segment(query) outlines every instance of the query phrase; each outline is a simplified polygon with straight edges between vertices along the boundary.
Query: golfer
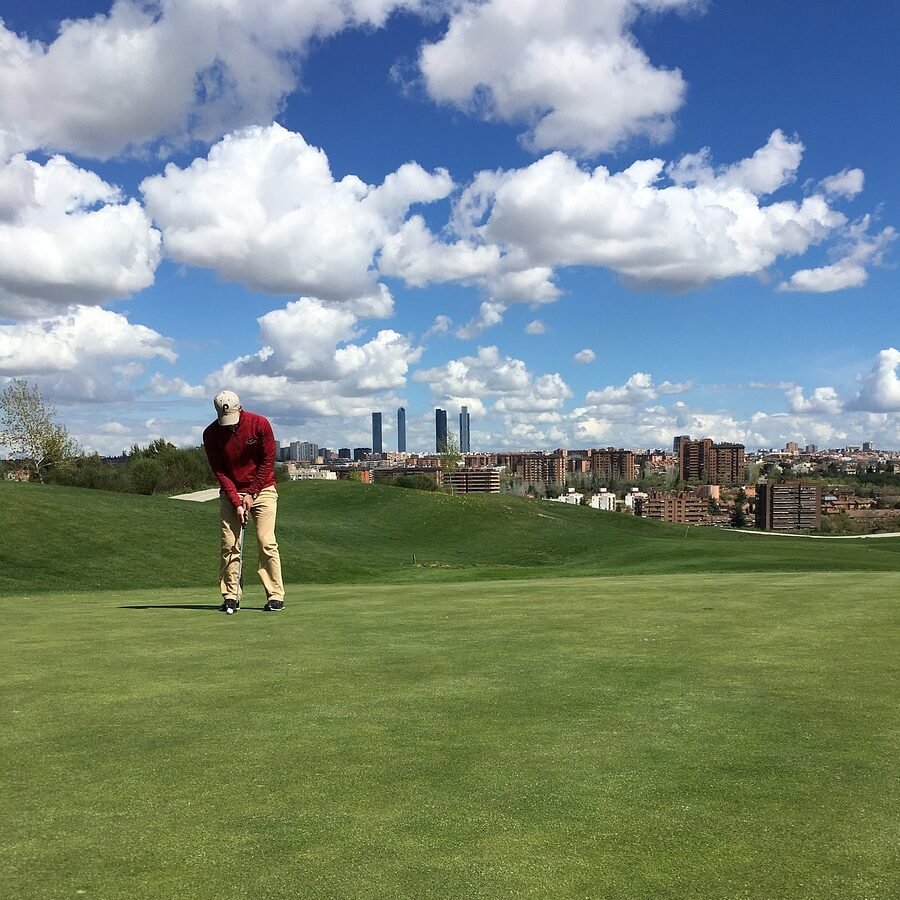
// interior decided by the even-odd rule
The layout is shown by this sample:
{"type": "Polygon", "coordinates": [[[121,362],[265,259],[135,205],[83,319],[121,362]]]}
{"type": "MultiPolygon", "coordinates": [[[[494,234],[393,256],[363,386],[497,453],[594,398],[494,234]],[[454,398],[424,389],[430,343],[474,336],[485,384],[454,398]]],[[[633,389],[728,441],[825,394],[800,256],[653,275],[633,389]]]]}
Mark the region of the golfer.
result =
{"type": "Polygon", "coordinates": [[[240,607],[241,532],[250,517],[254,519],[258,553],[258,574],[265,590],[267,600],[264,609],[270,612],[281,611],[284,606],[284,593],[279,552],[275,536],[277,497],[274,474],[275,442],[271,424],[264,416],[243,410],[237,394],[229,390],[223,390],[213,399],[217,417],[203,432],[203,445],[213,472],[221,485],[220,498],[221,532],[220,587],[223,598],[222,611],[233,615],[240,607]]]}

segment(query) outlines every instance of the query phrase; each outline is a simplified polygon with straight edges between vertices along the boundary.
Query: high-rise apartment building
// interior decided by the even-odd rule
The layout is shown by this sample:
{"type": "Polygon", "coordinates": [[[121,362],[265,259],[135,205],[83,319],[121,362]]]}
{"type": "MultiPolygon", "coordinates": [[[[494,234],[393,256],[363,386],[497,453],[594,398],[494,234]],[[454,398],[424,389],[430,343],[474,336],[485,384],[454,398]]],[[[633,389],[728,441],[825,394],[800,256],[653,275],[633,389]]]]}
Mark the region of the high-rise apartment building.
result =
{"type": "Polygon", "coordinates": [[[297,460],[301,461],[314,463],[315,462],[319,452],[319,448],[317,444],[310,442],[303,441],[299,442],[297,460]]]}
{"type": "Polygon", "coordinates": [[[406,452],[406,409],[402,406],[397,409],[397,448],[398,452],[406,452]]]}
{"type": "Polygon", "coordinates": [[[437,453],[446,453],[448,448],[447,440],[448,436],[447,429],[447,411],[436,407],[435,414],[435,447],[437,453]]]}
{"type": "Polygon", "coordinates": [[[593,451],[591,455],[591,473],[600,480],[608,482],[614,480],[635,480],[636,474],[634,452],[620,449],[608,448],[593,451]]]}
{"type": "Polygon", "coordinates": [[[780,531],[797,531],[817,529],[821,521],[821,484],[797,482],[769,483],[761,482],[757,484],[755,519],[756,528],[763,530],[780,531]]]}
{"type": "Polygon", "coordinates": [[[743,444],[728,443],[712,444],[707,463],[707,472],[705,480],[711,484],[736,484],[743,483],[745,476],[745,448],[743,444]]]}
{"type": "Polygon", "coordinates": [[[711,439],[692,440],[687,436],[679,436],[678,441],[679,475],[683,481],[692,480],[715,484],[736,484],[744,481],[745,445],[730,443],[715,444],[711,439]]]}
{"type": "Polygon", "coordinates": [[[708,455],[713,443],[711,439],[692,440],[687,436],[681,436],[678,447],[679,469],[679,477],[685,481],[691,480],[704,481],[708,455]]]}
{"type": "Polygon", "coordinates": [[[466,453],[470,452],[470,419],[467,407],[462,405],[459,417],[459,452],[466,453]]]}
{"type": "Polygon", "coordinates": [[[506,468],[509,474],[530,484],[542,483],[563,486],[566,482],[566,452],[562,450],[551,454],[545,453],[522,452],[497,454],[497,465],[506,468]]]}
{"type": "Polygon", "coordinates": [[[382,434],[382,412],[372,412],[372,453],[381,455],[383,451],[382,434]]]}

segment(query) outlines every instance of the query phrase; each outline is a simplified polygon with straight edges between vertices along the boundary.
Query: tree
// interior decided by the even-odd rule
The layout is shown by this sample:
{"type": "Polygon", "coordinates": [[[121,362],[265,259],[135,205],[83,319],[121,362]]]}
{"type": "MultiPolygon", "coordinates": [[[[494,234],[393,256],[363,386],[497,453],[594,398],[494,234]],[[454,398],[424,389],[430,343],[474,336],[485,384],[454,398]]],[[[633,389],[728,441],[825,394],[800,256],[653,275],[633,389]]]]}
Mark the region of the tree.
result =
{"type": "Polygon", "coordinates": [[[739,489],[735,498],[731,522],[732,527],[738,528],[742,528],[747,525],[747,521],[744,507],[747,501],[747,496],[743,488],[739,489]]]}
{"type": "Polygon", "coordinates": [[[26,380],[13,379],[0,394],[0,442],[28,462],[39,481],[43,482],[43,472],[52,466],[60,467],[78,453],[78,447],[64,426],[53,421],[56,414],[55,408],[44,402],[38,387],[29,385],[26,380]]]}
{"type": "Polygon", "coordinates": [[[458,443],[453,434],[448,433],[444,450],[439,455],[441,469],[443,473],[448,474],[456,471],[462,462],[463,457],[459,449],[458,443]]]}

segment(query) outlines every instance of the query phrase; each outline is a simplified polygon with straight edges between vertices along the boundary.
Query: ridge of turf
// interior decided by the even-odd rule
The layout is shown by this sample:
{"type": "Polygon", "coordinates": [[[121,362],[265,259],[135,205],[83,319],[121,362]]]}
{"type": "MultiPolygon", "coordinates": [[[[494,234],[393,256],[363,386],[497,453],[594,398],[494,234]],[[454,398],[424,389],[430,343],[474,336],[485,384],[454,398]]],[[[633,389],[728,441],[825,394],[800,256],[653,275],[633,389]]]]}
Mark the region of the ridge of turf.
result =
{"type": "MultiPolygon", "coordinates": [[[[348,482],[302,482],[279,485],[278,535],[286,583],[391,583],[544,576],[779,571],[896,571],[900,556],[900,539],[830,542],[767,538],[734,534],[724,529],[677,526],[584,508],[498,495],[459,496],[348,482]]],[[[0,483],[0,514],[5,528],[0,548],[0,593],[215,586],[217,577],[218,505],[46,485],[0,483]]],[[[246,564],[252,570],[255,556],[250,540],[246,564]]]]}

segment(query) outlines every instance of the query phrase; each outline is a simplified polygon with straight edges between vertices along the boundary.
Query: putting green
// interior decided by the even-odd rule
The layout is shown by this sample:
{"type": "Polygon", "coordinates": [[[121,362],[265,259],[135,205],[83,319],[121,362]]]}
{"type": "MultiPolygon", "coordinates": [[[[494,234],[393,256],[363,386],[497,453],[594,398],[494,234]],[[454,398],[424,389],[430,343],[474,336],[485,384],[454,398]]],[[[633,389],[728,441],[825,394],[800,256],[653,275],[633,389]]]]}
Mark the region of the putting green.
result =
{"type": "Polygon", "coordinates": [[[878,900],[896,897],[898,881],[897,681],[899,576],[894,573],[655,575],[407,585],[296,586],[284,614],[263,614],[261,595],[250,593],[237,617],[219,615],[213,590],[183,589],[3,597],[0,662],[0,895],[18,898],[534,898],[720,898],[878,900]]]}

